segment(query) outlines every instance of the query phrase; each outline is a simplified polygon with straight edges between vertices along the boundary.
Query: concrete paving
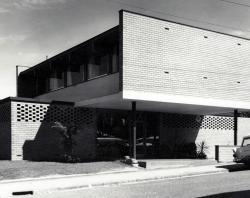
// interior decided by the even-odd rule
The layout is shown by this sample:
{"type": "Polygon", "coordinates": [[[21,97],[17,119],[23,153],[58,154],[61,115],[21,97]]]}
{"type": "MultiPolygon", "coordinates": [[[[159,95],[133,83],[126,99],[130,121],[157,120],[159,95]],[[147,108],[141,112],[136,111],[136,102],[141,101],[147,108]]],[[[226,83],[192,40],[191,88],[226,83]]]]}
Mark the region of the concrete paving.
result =
{"type": "MultiPolygon", "coordinates": [[[[120,172],[106,172],[95,174],[76,175],[64,176],[54,176],[41,178],[31,179],[26,179],[3,181],[0,182],[0,198],[5,197],[12,196],[13,193],[22,194],[37,194],[52,191],[67,189],[74,189],[94,187],[96,186],[111,185],[126,183],[145,181],[164,179],[170,179],[195,176],[195,175],[212,174],[227,172],[229,171],[225,168],[223,168],[224,164],[213,164],[205,165],[205,164],[198,166],[191,165],[184,167],[173,167],[173,162],[171,169],[166,166],[163,168],[146,169],[142,168],[135,168],[132,172],[131,169],[120,172]],[[219,165],[222,167],[216,167],[219,165]]],[[[174,163],[177,165],[179,163],[174,163]]]]}
{"type": "Polygon", "coordinates": [[[192,167],[208,165],[218,165],[218,163],[216,160],[210,159],[205,159],[207,160],[201,159],[143,159],[138,161],[145,161],[147,165],[146,168],[151,170],[156,169],[168,169],[184,167],[192,167]]]}

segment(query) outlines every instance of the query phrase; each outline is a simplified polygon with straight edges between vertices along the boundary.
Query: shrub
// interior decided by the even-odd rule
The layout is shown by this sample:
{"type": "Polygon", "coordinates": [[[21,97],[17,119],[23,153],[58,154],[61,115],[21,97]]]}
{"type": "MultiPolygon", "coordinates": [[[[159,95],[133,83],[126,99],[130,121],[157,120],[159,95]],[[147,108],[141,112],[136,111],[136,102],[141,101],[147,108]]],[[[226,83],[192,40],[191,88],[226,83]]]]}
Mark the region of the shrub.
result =
{"type": "Polygon", "coordinates": [[[62,142],[63,147],[64,151],[64,153],[62,157],[62,161],[70,163],[80,162],[80,158],[74,155],[73,152],[73,148],[76,144],[76,143],[73,138],[74,137],[72,136],[77,134],[77,127],[72,123],[67,126],[62,125],[60,122],[55,122],[52,128],[54,128],[59,132],[63,139],[62,142]]]}
{"type": "Polygon", "coordinates": [[[187,152],[187,156],[191,158],[195,158],[196,157],[196,153],[197,147],[195,143],[188,143],[184,145],[184,149],[183,149],[186,154],[187,152]]]}
{"type": "Polygon", "coordinates": [[[200,159],[206,159],[207,158],[206,151],[207,151],[209,147],[207,145],[205,141],[203,141],[197,144],[197,158],[200,159]]]}
{"type": "Polygon", "coordinates": [[[191,143],[181,142],[183,143],[179,143],[174,145],[172,150],[171,151],[171,156],[174,158],[196,158],[196,144],[192,142],[191,143]]]}

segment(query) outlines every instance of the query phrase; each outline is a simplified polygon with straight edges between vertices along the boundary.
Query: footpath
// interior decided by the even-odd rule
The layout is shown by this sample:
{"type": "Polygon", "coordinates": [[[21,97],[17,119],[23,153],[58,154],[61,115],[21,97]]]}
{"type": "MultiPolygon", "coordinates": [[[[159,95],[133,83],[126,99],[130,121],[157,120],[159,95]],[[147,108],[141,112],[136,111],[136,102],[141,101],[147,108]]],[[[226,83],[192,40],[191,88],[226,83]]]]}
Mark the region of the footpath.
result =
{"type": "Polygon", "coordinates": [[[224,173],[228,172],[227,166],[233,166],[234,164],[230,164],[206,163],[208,164],[198,162],[194,164],[190,163],[186,166],[183,166],[169,162],[169,166],[164,165],[164,163],[158,162],[155,166],[153,162],[146,162],[152,167],[144,168],[133,168],[125,169],[121,171],[111,171],[103,172],[92,174],[84,174],[56,176],[49,176],[37,178],[30,178],[10,180],[6,180],[0,181],[0,198],[13,196],[18,195],[29,195],[27,194],[35,195],[40,193],[63,190],[70,190],[74,189],[96,187],[100,186],[117,185],[126,184],[124,183],[143,182],[164,179],[176,179],[186,177],[191,177],[210,174],[215,174],[224,173]]]}

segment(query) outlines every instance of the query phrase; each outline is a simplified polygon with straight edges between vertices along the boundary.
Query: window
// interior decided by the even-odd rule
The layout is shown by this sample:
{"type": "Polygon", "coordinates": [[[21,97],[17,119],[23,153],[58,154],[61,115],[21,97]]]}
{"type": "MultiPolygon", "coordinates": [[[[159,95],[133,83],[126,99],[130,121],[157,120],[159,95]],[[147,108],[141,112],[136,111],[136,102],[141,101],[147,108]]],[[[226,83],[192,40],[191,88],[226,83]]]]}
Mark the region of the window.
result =
{"type": "Polygon", "coordinates": [[[75,84],[76,84],[85,80],[84,78],[85,74],[85,65],[83,64],[81,65],[73,65],[69,66],[69,68],[67,72],[67,86],[69,86],[75,84]]]}
{"type": "Polygon", "coordinates": [[[50,90],[53,90],[64,87],[64,72],[61,70],[54,69],[54,71],[52,71],[52,74],[50,78],[50,90]]]}
{"type": "Polygon", "coordinates": [[[107,54],[100,56],[93,56],[89,59],[88,66],[88,79],[91,79],[108,73],[109,59],[109,55],[107,54]]]}
{"type": "Polygon", "coordinates": [[[242,146],[245,146],[250,145],[250,138],[247,138],[243,140],[242,146]]]}
{"type": "Polygon", "coordinates": [[[118,47],[116,44],[113,48],[112,54],[111,55],[112,59],[111,72],[111,73],[115,73],[118,72],[118,66],[119,68],[118,63],[118,47]]]}
{"type": "Polygon", "coordinates": [[[86,72],[87,54],[87,52],[85,52],[89,49],[81,48],[74,51],[69,54],[68,55],[67,74],[67,86],[73,85],[81,82],[85,81],[86,72]]]}
{"type": "Polygon", "coordinates": [[[110,34],[105,34],[95,39],[89,43],[89,45],[88,50],[86,50],[88,54],[87,75],[87,79],[92,79],[106,74],[110,74],[118,72],[118,38],[119,40],[118,33],[118,28],[117,30],[109,33],[110,34]]]}
{"type": "Polygon", "coordinates": [[[64,58],[56,60],[55,61],[51,63],[51,72],[49,85],[50,90],[55,90],[61,88],[65,86],[66,78],[65,79],[66,69],[66,63],[67,63],[65,59],[66,59],[66,57],[62,57],[64,58]]]}
{"type": "Polygon", "coordinates": [[[39,70],[36,72],[37,80],[37,87],[36,85],[37,92],[38,94],[42,94],[48,92],[49,90],[49,74],[47,69],[47,72],[44,68],[43,70],[39,70]]]}

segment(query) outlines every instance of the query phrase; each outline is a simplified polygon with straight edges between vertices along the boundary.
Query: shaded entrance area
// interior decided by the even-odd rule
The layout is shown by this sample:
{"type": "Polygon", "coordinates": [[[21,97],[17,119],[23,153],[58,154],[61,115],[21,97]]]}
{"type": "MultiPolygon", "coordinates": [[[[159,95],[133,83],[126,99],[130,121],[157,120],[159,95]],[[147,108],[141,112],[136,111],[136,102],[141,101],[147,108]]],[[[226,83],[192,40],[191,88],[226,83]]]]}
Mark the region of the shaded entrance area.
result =
{"type": "Polygon", "coordinates": [[[209,116],[201,115],[179,114],[143,111],[140,110],[136,111],[136,136],[134,136],[134,125],[133,112],[128,110],[104,109],[96,109],[97,119],[97,160],[117,159],[122,158],[125,156],[134,156],[134,144],[135,146],[137,159],[185,159],[208,158],[215,159],[215,145],[233,145],[234,141],[234,118],[227,116],[209,116]],[[201,151],[206,154],[202,156],[197,154],[201,151]]]}
{"type": "MultiPolygon", "coordinates": [[[[128,145],[127,154],[133,158],[136,149],[137,158],[143,158],[143,156],[147,156],[147,158],[196,158],[196,145],[204,145],[207,149],[207,158],[215,158],[215,145],[234,145],[237,140],[237,112],[233,118],[233,112],[236,112],[234,108],[223,106],[208,106],[212,103],[205,105],[197,105],[193,103],[181,103],[165,101],[160,97],[155,97],[154,101],[144,100],[142,99],[138,100],[132,95],[127,95],[123,91],[115,94],[76,102],[75,105],[79,107],[95,108],[100,109],[111,109],[114,111],[127,112],[127,117],[126,134],[126,142],[128,145]],[[140,120],[140,115],[147,114],[147,116],[140,120]],[[133,108],[133,103],[136,103],[135,108],[133,108]],[[135,111],[136,116],[132,116],[135,111]]],[[[246,109],[238,109],[238,111],[246,111],[246,109]]]]}
{"type": "Polygon", "coordinates": [[[249,134],[249,114],[242,117],[242,113],[235,117],[223,115],[218,116],[208,115],[186,114],[155,111],[148,111],[141,109],[140,102],[137,101],[137,107],[135,113],[136,120],[134,126],[134,115],[131,110],[131,101],[129,109],[95,108],[88,108],[76,107],[71,103],[56,101],[52,103],[46,102],[39,102],[32,100],[12,98],[4,101],[1,107],[1,112],[0,120],[2,128],[0,135],[2,138],[0,157],[3,159],[20,160],[26,159],[31,160],[53,160],[63,154],[62,145],[62,139],[58,131],[54,131],[52,128],[53,123],[60,122],[65,126],[71,123],[75,123],[78,129],[75,139],[74,155],[80,155],[81,160],[90,160],[119,159],[125,156],[133,156],[134,149],[136,147],[137,159],[141,159],[194,158],[196,146],[204,141],[208,148],[205,152],[208,158],[215,158],[215,145],[224,145],[228,147],[228,152],[224,152],[225,155],[232,156],[232,149],[227,146],[234,145],[236,135],[240,141],[244,135],[249,134]],[[136,125],[136,136],[134,136],[133,129],[136,125]],[[238,127],[235,121],[238,118],[238,127]],[[237,134],[237,128],[239,128],[239,132],[237,134]],[[10,134],[12,138],[10,142],[10,134]]]}
{"type": "Polygon", "coordinates": [[[159,127],[159,115],[153,114],[154,115],[147,114],[145,115],[136,122],[136,142],[135,147],[136,145],[136,151],[137,155],[135,156],[139,159],[144,158],[159,158],[160,156],[159,150],[160,146],[159,141],[159,136],[160,132],[159,127]]]}
{"type": "MultiPolygon", "coordinates": [[[[124,156],[132,156],[133,154],[133,116],[130,111],[122,110],[116,110],[98,109],[97,112],[97,158],[102,160],[111,159],[115,159],[120,158],[124,156]]],[[[136,148],[137,158],[150,158],[159,157],[159,114],[150,112],[140,112],[142,111],[136,113],[136,126],[137,130],[136,137],[136,148]]]]}

